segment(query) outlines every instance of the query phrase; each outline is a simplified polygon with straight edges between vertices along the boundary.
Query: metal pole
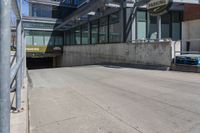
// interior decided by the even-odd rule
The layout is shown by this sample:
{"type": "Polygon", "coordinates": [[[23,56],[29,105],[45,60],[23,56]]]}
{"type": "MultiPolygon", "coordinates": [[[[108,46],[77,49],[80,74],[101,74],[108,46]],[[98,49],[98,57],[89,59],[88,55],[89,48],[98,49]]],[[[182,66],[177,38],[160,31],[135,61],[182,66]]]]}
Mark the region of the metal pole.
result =
{"type": "Polygon", "coordinates": [[[0,133],[10,133],[10,54],[11,36],[11,31],[10,20],[11,20],[10,16],[11,4],[11,0],[0,0],[0,133]]]}
{"type": "MultiPolygon", "coordinates": [[[[23,29],[22,34],[22,58],[26,57],[25,56],[25,34],[23,29]]],[[[25,64],[25,59],[23,59],[22,66],[22,80],[23,82],[23,77],[25,77],[26,70],[25,66],[24,62],[25,64]]],[[[23,83],[22,84],[23,86],[23,83]]]]}
{"type": "MultiPolygon", "coordinates": [[[[17,31],[16,29],[17,35],[17,44],[16,57],[16,61],[17,63],[21,61],[22,57],[22,25],[21,20],[17,20],[17,31]]],[[[18,112],[21,108],[21,95],[22,79],[22,68],[21,66],[23,65],[21,65],[17,73],[16,86],[17,84],[16,91],[16,109],[18,112]]]]}

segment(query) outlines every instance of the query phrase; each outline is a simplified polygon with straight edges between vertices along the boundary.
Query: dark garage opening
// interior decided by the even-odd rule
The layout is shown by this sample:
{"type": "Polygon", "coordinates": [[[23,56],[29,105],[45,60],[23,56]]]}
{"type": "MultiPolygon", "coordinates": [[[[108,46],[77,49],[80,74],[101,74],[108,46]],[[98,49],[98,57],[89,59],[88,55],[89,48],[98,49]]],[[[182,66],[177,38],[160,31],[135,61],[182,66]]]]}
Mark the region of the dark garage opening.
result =
{"type": "Polygon", "coordinates": [[[48,68],[52,68],[53,66],[53,57],[47,57],[45,58],[27,58],[27,65],[28,69],[39,69],[48,68]]]}

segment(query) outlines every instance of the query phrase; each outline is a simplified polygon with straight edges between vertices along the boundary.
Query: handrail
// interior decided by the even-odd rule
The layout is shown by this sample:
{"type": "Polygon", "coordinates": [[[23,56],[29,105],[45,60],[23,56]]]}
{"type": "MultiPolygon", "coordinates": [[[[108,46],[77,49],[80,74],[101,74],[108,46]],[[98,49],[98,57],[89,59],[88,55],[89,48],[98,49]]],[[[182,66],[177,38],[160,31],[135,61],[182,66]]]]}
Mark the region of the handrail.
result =
{"type": "Polygon", "coordinates": [[[14,55],[10,55],[14,57],[12,59],[11,62],[11,67],[12,67],[16,58],[16,53],[15,51],[14,55]]]}
{"type": "Polygon", "coordinates": [[[11,81],[10,79],[10,85],[12,83],[18,71],[21,66],[24,59],[24,58],[25,57],[21,58],[19,62],[11,69],[11,73],[10,77],[11,81]]]}

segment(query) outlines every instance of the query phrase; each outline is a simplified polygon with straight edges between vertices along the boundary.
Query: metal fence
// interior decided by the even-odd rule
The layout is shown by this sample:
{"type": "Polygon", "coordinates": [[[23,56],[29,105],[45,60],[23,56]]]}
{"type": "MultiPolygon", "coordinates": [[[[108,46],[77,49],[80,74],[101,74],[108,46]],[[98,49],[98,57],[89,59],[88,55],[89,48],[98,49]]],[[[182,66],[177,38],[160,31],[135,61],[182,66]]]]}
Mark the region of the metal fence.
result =
{"type": "Polygon", "coordinates": [[[200,56],[200,39],[191,39],[189,40],[185,40],[173,41],[172,44],[172,53],[173,63],[176,64],[177,62],[177,56],[182,56],[180,55],[186,56],[193,57],[197,56],[196,57],[200,56]]]}
{"type": "Polygon", "coordinates": [[[11,109],[10,94],[12,92],[16,93],[16,106],[15,111],[20,112],[21,108],[21,90],[23,85],[23,81],[25,72],[25,45],[24,32],[22,26],[22,20],[21,22],[22,17],[21,13],[22,9],[22,0],[1,0],[0,3],[0,133],[10,133],[10,113],[11,109]],[[11,18],[15,18],[16,24],[16,41],[17,39],[16,47],[16,51],[12,52],[11,52],[11,23],[11,18]],[[12,17],[11,12],[12,10],[15,16],[16,17],[12,17]],[[12,56],[11,57],[11,53],[14,55],[12,56]]]}
{"type": "Polygon", "coordinates": [[[200,39],[191,39],[189,40],[183,40],[175,41],[173,46],[174,46],[173,50],[174,49],[173,53],[174,51],[174,59],[177,57],[175,56],[187,54],[191,54],[195,55],[193,54],[199,54],[200,56],[200,39]],[[180,47],[180,49],[179,49],[176,47],[180,47]]]}

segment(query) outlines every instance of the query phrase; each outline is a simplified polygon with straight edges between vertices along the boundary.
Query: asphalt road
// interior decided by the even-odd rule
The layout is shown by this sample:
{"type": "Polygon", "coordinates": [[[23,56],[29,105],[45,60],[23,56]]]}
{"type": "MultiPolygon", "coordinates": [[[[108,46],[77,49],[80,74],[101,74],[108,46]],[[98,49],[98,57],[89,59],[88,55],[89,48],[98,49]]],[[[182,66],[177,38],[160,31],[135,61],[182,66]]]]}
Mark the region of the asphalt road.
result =
{"type": "Polygon", "coordinates": [[[200,74],[173,72],[127,68],[104,66],[88,66],[84,67],[78,67],[66,68],[33,70],[29,71],[30,76],[34,87],[29,91],[30,95],[30,119],[31,133],[200,133],[200,74]]]}

